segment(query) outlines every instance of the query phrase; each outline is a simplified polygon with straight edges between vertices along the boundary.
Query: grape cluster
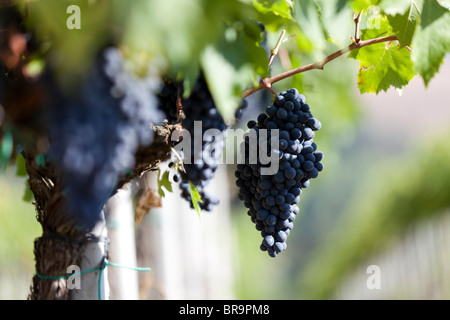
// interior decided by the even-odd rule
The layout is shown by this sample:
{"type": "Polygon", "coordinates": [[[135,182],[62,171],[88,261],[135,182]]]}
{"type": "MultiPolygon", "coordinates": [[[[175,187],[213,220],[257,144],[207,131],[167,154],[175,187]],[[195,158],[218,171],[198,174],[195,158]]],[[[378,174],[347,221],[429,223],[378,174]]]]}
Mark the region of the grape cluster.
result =
{"type": "Polygon", "coordinates": [[[185,171],[180,172],[181,181],[180,182],[181,194],[183,198],[190,202],[192,208],[193,207],[189,184],[189,181],[195,186],[201,197],[202,201],[199,205],[202,210],[211,211],[214,205],[218,204],[219,200],[206,192],[205,188],[214,177],[222,154],[227,126],[224,121],[216,106],[203,75],[201,75],[194,86],[189,97],[185,99],[182,99],[181,103],[185,117],[182,121],[183,128],[189,132],[191,138],[190,145],[190,151],[191,155],[188,159],[184,154],[183,159],[185,171]],[[201,140],[201,147],[196,147],[196,140],[201,140]],[[210,129],[215,129],[217,134],[210,134],[210,129]]]}
{"type": "Polygon", "coordinates": [[[127,65],[127,61],[123,56],[119,49],[111,47],[104,51],[105,63],[103,69],[109,80],[114,84],[110,94],[115,98],[120,100],[120,108],[124,117],[124,127],[122,136],[127,136],[127,144],[131,150],[129,150],[133,155],[138,146],[147,146],[151,144],[154,136],[154,131],[149,126],[159,123],[164,119],[164,114],[158,109],[158,100],[155,93],[158,89],[161,81],[157,69],[149,64],[147,70],[140,70],[144,75],[139,76],[133,71],[132,67],[127,65]]]}
{"type": "Polygon", "coordinates": [[[179,85],[169,79],[164,79],[160,85],[160,89],[157,95],[159,102],[159,108],[165,115],[169,123],[173,123],[177,121],[178,117],[177,113],[178,113],[177,107],[178,91],[179,85]]]}
{"type": "Polygon", "coordinates": [[[305,103],[305,97],[295,89],[291,89],[280,94],[274,99],[274,103],[266,108],[265,113],[261,113],[255,121],[249,121],[247,125],[250,130],[254,130],[259,141],[261,129],[268,129],[266,144],[269,150],[279,158],[279,166],[277,172],[272,175],[262,175],[260,169],[268,165],[262,165],[258,158],[257,164],[250,164],[250,140],[247,135],[243,142],[242,149],[245,153],[245,163],[238,164],[235,172],[236,184],[239,188],[239,198],[248,209],[248,214],[263,238],[260,249],[267,252],[271,257],[275,257],[286,248],[286,240],[289,235],[296,217],[299,211],[298,203],[303,189],[308,187],[311,179],[316,178],[323,169],[322,161],[323,153],[317,150],[317,146],[313,139],[316,131],[321,128],[321,123],[313,117],[309,105],[305,103]],[[278,139],[278,149],[270,148],[274,137],[278,139]],[[279,129],[278,137],[272,133],[272,129],[279,129]]]}
{"type": "Polygon", "coordinates": [[[60,172],[63,182],[68,213],[83,227],[90,229],[98,220],[104,204],[115,191],[118,180],[135,165],[135,152],[140,145],[150,145],[154,135],[149,123],[161,120],[153,90],[159,85],[151,75],[147,78],[138,78],[126,70],[124,60],[118,49],[108,47],[93,65],[90,72],[76,90],[77,96],[73,97],[61,89],[56,82],[52,80],[51,71],[46,74],[48,87],[52,90],[50,104],[49,133],[50,147],[48,155],[50,160],[60,172]]]}

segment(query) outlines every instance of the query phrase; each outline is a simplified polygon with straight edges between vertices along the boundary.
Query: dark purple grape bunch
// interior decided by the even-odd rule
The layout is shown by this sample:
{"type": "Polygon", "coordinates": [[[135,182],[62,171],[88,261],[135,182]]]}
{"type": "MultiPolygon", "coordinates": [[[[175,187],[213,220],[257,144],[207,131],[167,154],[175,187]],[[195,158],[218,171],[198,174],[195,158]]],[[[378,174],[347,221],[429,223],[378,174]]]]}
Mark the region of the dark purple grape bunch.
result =
{"type": "Polygon", "coordinates": [[[249,121],[247,125],[250,131],[255,130],[259,145],[261,144],[260,139],[265,138],[266,147],[279,157],[279,165],[275,174],[269,175],[261,174],[261,169],[268,166],[261,163],[259,156],[256,165],[250,161],[250,147],[252,143],[246,134],[240,151],[244,152],[244,163],[238,164],[235,172],[236,184],[239,188],[238,197],[248,209],[248,214],[263,238],[260,249],[267,252],[271,257],[275,257],[287,247],[286,241],[294,225],[293,223],[299,211],[298,203],[303,189],[308,187],[311,179],[317,178],[323,167],[322,161],[323,153],[317,150],[317,146],[313,139],[316,133],[321,127],[321,122],[314,118],[304,96],[295,89],[291,89],[276,96],[272,105],[267,106],[266,111],[258,116],[257,121],[249,121]],[[278,139],[278,148],[272,148],[274,137],[278,139]],[[261,135],[261,129],[268,129],[267,135],[261,135]],[[278,138],[274,133],[273,129],[278,129],[278,138]]]}
{"type": "Polygon", "coordinates": [[[182,106],[185,117],[182,121],[183,128],[189,132],[191,139],[191,157],[188,159],[185,152],[183,160],[185,171],[180,172],[180,180],[181,196],[190,203],[191,208],[193,208],[189,185],[189,181],[195,186],[201,197],[202,202],[198,204],[202,210],[208,211],[212,211],[213,207],[219,203],[218,199],[208,194],[204,189],[214,177],[223,152],[227,126],[216,106],[203,75],[201,75],[197,81],[189,97],[181,101],[182,106]],[[220,132],[220,136],[208,136],[209,129],[215,129],[220,132]],[[202,146],[196,147],[195,141],[198,140],[198,135],[202,135],[202,146]]]}
{"type": "Polygon", "coordinates": [[[160,90],[157,95],[159,103],[159,109],[164,112],[166,118],[169,123],[173,123],[177,122],[178,118],[177,102],[178,96],[179,85],[169,79],[163,79],[160,90]]]}

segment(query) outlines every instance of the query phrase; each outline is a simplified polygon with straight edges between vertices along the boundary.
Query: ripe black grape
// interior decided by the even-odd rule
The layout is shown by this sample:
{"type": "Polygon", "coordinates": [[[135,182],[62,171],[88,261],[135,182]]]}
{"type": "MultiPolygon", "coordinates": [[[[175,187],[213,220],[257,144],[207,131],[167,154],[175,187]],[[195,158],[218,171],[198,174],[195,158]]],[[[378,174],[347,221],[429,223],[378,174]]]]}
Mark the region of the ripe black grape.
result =
{"type": "Polygon", "coordinates": [[[244,206],[248,208],[248,214],[263,238],[260,249],[267,252],[271,257],[275,257],[287,248],[286,241],[293,226],[293,222],[299,211],[298,203],[303,189],[308,187],[311,179],[317,178],[323,167],[322,161],[323,153],[317,150],[317,145],[313,142],[314,132],[321,128],[321,122],[314,118],[303,96],[295,89],[291,89],[280,94],[274,98],[274,103],[265,109],[265,113],[261,113],[256,120],[248,123],[248,128],[256,133],[258,141],[251,141],[245,137],[241,150],[245,153],[245,163],[238,164],[235,172],[236,184],[239,188],[238,198],[244,202],[244,206]],[[250,163],[250,148],[251,144],[258,144],[259,148],[265,144],[272,153],[278,155],[279,163],[277,173],[270,175],[263,175],[260,170],[268,165],[262,164],[259,157],[256,164],[250,163]],[[267,141],[261,141],[261,129],[279,129],[278,149],[271,148],[271,134],[267,134],[267,141]]]}
{"type": "Polygon", "coordinates": [[[178,116],[177,104],[179,85],[169,79],[164,79],[161,84],[160,89],[157,95],[159,102],[159,109],[164,112],[167,120],[171,123],[176,122],[178,119],[177,114],[178,116]]]}

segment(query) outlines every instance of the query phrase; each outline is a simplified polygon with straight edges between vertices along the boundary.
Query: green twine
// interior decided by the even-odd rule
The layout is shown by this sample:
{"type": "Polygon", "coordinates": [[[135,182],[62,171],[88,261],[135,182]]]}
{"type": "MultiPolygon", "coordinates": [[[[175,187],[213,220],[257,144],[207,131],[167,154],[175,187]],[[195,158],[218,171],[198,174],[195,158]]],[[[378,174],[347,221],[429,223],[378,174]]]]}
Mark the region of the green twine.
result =
{"type": "Polygon", "coordinates": [[[46,161],[45,156],[42,154],[38,154],[37,156],[36,154],[35,160],[37,165],[41,168],[45,165],[46,161]]]}
{"type": "Polygon", "coordinates": [[[67,279],[70,277],[84,274],[96,271],[100,271],[99,275],[98,284],[98,300],[101,300],[101,282],[103,270],[108,266],[122,268],[129,269],[137,271],[151,271],[151,268],[132,267],[110,262],[105,259],[104,260],[101,266],[83,271],[71,274],[58,276],[49,276],[41,275],[37,272],[36,271],[36,276],[42,279],[52,280],[67,279]]]}
{"type": "Polygon", "coordinates": [[[0,170],[3,171],[7,169],[8,163],[13,152],[14,145],[13,140],[13,136],[11,132],[12,131],[8,131],[3,134],[2,139],[0,145],[0,170]]]}

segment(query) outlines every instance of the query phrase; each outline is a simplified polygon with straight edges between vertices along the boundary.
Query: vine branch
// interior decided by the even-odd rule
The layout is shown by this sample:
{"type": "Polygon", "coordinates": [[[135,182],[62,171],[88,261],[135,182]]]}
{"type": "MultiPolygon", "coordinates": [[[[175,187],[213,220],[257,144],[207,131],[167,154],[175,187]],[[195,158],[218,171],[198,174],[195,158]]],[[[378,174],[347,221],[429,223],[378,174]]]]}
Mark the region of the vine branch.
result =
{"type": "Polygon", "coordinates": [[[355,16],[355,14],[353,14],[353,20],[355,24],[355,35],[352,39],[353,42],[356,43],[360,42],[361,40],[359,36],[359,27],[361,19],[361,16],[363,11],[362,11],[357,15],[359,16],[355,16]]]}
{"type": "Polygon", "coordinates": [[[265,88],[269,87],[273,84],[279,81],[283,80],[287,78],[310,70],[316,69],[323,70],[325,65],[339,57],[356,49],[359,49],[371,45],[385,42],[389,42],[399,40],[397,36],[393,35],[365,40],[356,41],[351,44],[345,48],[339,50],[333,53],[322,60],[290,70],[275,76],[268,78],[263,79],[260,83],[258,87],[248,89],[243,92],[243,99],[258,91],[265,88]]]}
{"type": "Polygon", "coordinates": [[[286,32],[285,30],[282,30],[282,32],[276,45],[271,51],[271,55],[269,59],[268,68],[272,64],[273,60],[278,53],[279,49],[281,46],[283,42],[284,37],[286,32]]]}

